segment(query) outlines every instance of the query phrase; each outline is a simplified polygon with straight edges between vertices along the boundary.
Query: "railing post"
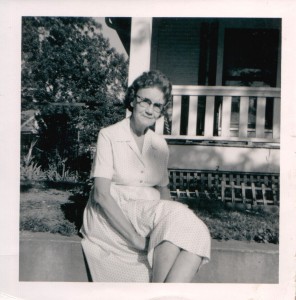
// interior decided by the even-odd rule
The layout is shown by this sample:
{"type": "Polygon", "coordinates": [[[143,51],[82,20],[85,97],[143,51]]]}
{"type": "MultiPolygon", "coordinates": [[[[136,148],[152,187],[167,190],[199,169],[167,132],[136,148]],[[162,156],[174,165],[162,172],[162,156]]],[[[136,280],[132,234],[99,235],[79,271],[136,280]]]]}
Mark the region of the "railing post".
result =
{"type": "Polygon", "coordinates": [[[181,110],[181,103],[182,97],[178,95],[173,97],[173,104],[172,121],[172,131],[171,135],[180,135],[181,110]]]}
{"type": "Polygon", "coordinates": [[[228,96],[224,96],[226,97],[223,97],[222,110],[222,129],[221,136],[224,137],[229,137],[230,135],[230,129],[231,113],[231,109],[232,97],[228,96]]]}
{"type": "Polygon", "coordinates": [[[215,96],[207,96],[206,99],[206,104],[205,119],[205,123],[204,136],[207,137],[213,137],[214,118],[214,110],[215,96]]]}
{"type": "Polygon", "coordinates": [[[198,111],[198,96],[190,96],[189,103],[189,109],[188,126],[188,130],[187,134],[193,136],[197,135],[196,134],[197,121],[198,115],[197,117],[198,111]]]}
{"type": "Polygon", "coordinates": [[[266,98],[264,97],[258,97],[257,99],[257,103],[256,122],[256,137],[259,138],[264,138],[265,134],[265,114],[266,102],[266,98]]]}
{"type": "Polygon", "coordinates": [[[239,137],[246,138],[248,133],[248,119],[249,101],[249,97],[240,97],[240,103],[239,122],[239,137]]]}
{"type": "Polygon", "coordinates": [[[279,139],[280,137],[280,114],[281,116],[280,98],[274,98],[273,116],[273,139],[279,139]]]}

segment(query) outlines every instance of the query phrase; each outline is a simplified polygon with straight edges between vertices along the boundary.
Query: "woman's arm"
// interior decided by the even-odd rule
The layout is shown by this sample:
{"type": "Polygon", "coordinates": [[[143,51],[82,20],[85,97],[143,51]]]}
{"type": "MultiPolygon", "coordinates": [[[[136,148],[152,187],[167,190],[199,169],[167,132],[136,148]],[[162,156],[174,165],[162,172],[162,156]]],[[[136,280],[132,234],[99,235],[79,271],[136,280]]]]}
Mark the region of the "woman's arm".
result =
{"type": "Polygon", "coordinates": [[[110,193],[110,189],[111,181],[110,179],[100,177],[96,177],[94,183],[94,188],[93,197],[94,201],[98,203],[102,208],[107,216],[109,221],[112,226],[138,250],[144,250],[146,245],[146,238],[142,237],[137,233],[132,225],[123,213],[121,209],[113,198],[110,193]]]}
{"type": "Polygon", "coordinates": [[[170,191],[168,187],[166,186],[156,186],[156,188],[160,193],[160,198],[163,200],[171,200],[170,191]]]}

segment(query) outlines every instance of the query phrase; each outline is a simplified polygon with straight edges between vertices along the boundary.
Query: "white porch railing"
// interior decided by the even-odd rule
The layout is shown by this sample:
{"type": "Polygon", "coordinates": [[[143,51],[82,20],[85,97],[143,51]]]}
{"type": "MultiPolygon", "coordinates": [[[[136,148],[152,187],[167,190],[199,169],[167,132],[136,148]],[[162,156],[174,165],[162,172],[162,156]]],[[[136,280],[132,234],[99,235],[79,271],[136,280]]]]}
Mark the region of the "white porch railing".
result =
{"type": "Polygon", "coordinates": [[[264,142],[279,143],[280,137],[280,88],[254,87],[199,86],[198,86],[173,86],[173,99],[172,112],[167,119],[163,117],[158,120],[155,128],[156,132],[163,135],[167,139],[213,140],[264,142]],[[184,96],[187,96],[186,109],[183,102],[184,96]],[[237,111],[232,109],[234,100],[236,103],[237,111]],[[171,123],[169,130],[164,129],[171,123]],[[251,101],[253,104],[253,109],[251,109],[251,101]],[[198,102],[203,99],[203,104],[198,102]],[[202,129],[198,130],[199,125],[202,129]]]}

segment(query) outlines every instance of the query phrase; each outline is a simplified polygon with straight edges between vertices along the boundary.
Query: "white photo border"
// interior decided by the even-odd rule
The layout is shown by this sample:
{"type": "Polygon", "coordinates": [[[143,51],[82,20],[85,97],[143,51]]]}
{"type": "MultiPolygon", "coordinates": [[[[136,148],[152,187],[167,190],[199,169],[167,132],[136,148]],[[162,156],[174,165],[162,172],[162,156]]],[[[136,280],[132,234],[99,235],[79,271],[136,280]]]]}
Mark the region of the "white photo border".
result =
{"type": "Polygon", "coordinates": [[[296,153],[296,129],[295,125],[296,107],[296,55],[296,34],[295,19],[296,3],[292,0],[255,1],[215,0],[188,0],[184,1],[174,0],[121,0],[71,0],[3,0],[0,4],[0,109],[1,116],[0,121],[0,229],[1,235],[0,258],[0,299],[70,299],[147,300],[166,296],[186,298],[190,300],[197,299],[295,299],[295,229],[296,153]],[[282,65],[281,148],[281,160],[280,255],[280,269],[279,284],[179,284],[91,283],[18,282],[18,268],[19,236],[18,232],[19,218],[19,179],[20,127],[21,23],[22,16],[77,16],[100,17],[108,16],[169,17],[201,17],[282,18],[282,65]]]}

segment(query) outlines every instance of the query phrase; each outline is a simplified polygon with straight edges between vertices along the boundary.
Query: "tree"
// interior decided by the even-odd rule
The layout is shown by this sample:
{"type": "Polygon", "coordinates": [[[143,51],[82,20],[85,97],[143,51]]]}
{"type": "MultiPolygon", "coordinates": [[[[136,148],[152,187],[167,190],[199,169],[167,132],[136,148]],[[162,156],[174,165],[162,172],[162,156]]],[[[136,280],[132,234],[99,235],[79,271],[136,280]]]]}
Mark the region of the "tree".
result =
{"type": "Polygon", "coordinates": [[[126,86],[127,74],[127,63],[122,55],[119,55],[114,48],[110,48],[109,41],[100,33],[101,25],[91,18],[61,17],[57,18],[45,17],[23,17],[23,23],[22,46],[22,102],[24,106],[30,103],[67,102],[71,103],[80,102],[95,101],[107,95],[121,98],[126,86]]]}
{"type": "Polygon", "coordinates": [[[101,25],[92,18],[68,17],[23,17],[22,28],[22,87],[21,91],[22,103],[22,109],[35,108],[40,110],[43,118],[47,125],[47,130],[42,134],[37,146],[43,155],[43,162],[50,160],[44,158],[58,152],[63,157],[74,157],[79,153],[84,153],[89,149],[89,145],[95,141],[99,129],[115,122],[123,117],[125,112],[122,103],[127,83],[127,62],[123,55],[118,54],[115,49],[110,47],[108,39],[104,38],[101,32],[101,25]],[[77,105],[82,103],[86,105],[83,107],[77,105]]]}

